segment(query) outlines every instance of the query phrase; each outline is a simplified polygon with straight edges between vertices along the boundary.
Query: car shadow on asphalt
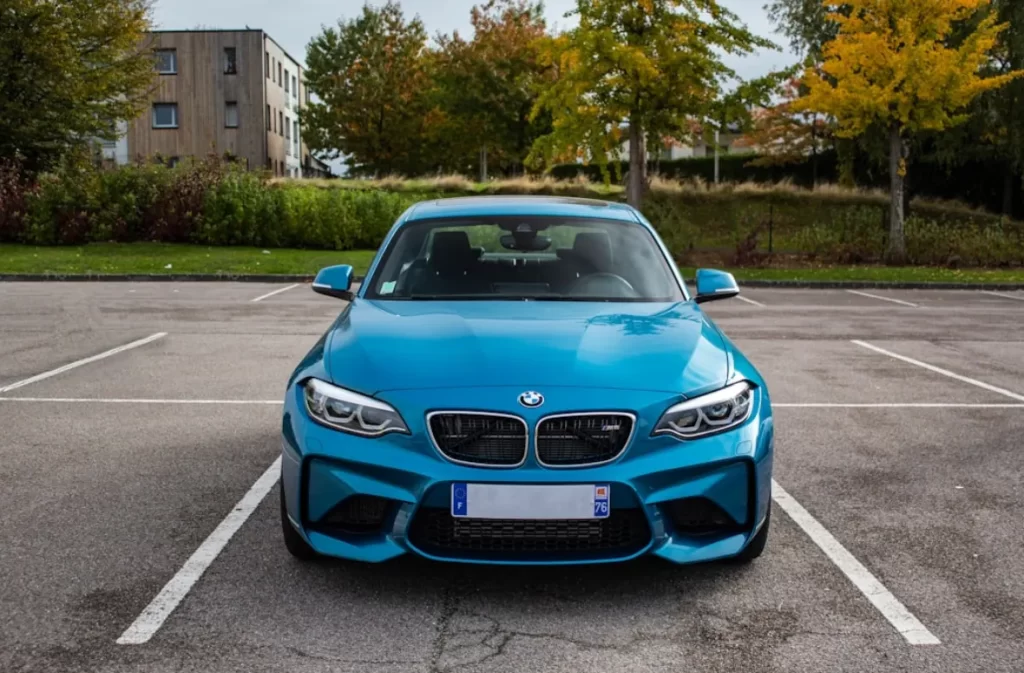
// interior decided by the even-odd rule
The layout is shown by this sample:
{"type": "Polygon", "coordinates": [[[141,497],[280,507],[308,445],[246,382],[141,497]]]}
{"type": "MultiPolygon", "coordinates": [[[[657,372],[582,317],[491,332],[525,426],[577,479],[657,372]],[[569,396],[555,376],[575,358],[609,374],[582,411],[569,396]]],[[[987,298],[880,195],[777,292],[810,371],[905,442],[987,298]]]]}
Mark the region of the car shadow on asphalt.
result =
{"type": "Polygon", "coordinates": [[[580,600],[596,595],[640,598],[647,594],[663,595],[668,591],[694,597],[716,590],[726,583],[733,583],[748,571],[748,566],[729,562],[713,562],[681,566],[656,558],[642,558],[621,563],[551,566],[512,566],[441,562],[408,556],[380,564],[365,564],[324,558],[308,568],[312,572],[334,574],[387,591],[405,592],[413,584],[434,588],[445,587],[458,593],[469,592],[477,596],[499,599],[534,594],[565,600],[580,600]]]}

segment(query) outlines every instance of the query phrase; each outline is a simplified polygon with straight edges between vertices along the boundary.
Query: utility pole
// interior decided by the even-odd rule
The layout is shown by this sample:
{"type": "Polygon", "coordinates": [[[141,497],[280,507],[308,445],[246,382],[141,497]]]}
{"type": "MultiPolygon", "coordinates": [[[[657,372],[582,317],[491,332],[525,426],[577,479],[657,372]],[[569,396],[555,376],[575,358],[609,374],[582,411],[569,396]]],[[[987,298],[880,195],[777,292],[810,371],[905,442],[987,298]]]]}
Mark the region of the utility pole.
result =
{"type": "Polygon", "coordinates": [[[487,171],[487,151],[486,147],[483,147],[480,152],[480,182],[485,182],[488,180],[487,171]]]}
{"type": "Polygon", "coordinates": [[[714,151],[714,181],[715,185],[718,185],[720,181],[720,169],[719,150],[720,144],[719,140],[720,136],[720,130],[716,125],[714,139],[715,144],[714,151]]]}

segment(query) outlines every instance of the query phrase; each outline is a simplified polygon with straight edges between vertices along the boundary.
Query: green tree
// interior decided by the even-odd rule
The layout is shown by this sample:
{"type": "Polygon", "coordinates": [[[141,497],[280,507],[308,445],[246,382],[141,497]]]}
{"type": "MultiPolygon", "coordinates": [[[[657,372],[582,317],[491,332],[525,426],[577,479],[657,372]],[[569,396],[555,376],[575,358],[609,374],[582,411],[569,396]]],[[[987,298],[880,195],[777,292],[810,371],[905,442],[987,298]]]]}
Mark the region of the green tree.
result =
{"type": "Polygon", "coordinates": [[[76,0],[72,3],[49,0],[0,0],[0,160],[18,160],[29,173],[47,169],[68,151],[99,138],[115,140],[117,123],[139,115],[145,94],[154,81],[153,53],[145,46],[145,33],[150,27],[149,3],[145,0],[76,0]]]}
{"type": "Polygon", "coordinates": [[[617,158],[623,129],[628,129],[630,153],[628,194],[631,205],[640,206],[646,186],[646,138],[689,137],[693,121],[708,117],[721,121],[724,107],[734,107],[735,99],[726,101],[721,94],[736,74],[723,63],[723,54],[749,54],[759,47],[774,47],[771,43],[750,33],[737,17],[714,0],[577,0],[578,26],[546,44],[546,60],[556,68],[557,80],[540,97],[533,112],[550,111],[553,131],[535,142],[531,159],[549,163],[580,159],[606,165],[610,157],[617,158]]]}
{"type": "Polygon", "coordinates": [[[421,147],[427,116],[430,79],[424,55],[427,37],[423,24],[418,18],[407,22],[398,3],[390,1],[379,9],[364,5],[361,15],[349,21],[339,20],[337,27],[327,27],[308,44],[306,75],[309,89],[319,99],[309,105],[302,119],[309,148],[333,158],[345,156],[352,172],[382,176],[390,173],[415,174],[426,171],[428,157],[421,147]]]}
{"type": "Polygon", "coordinates": [[[453,167],[461,171],[468,165],[477,165],[481,155],[489,165],[506,174],[521,171],[526,157],[535,139],[551,129],[546,117],[532,119],[531,114],[540,89],[545,83],[550,69],[541,64],[538,43],[547,33],[541,4],[525,0],[490,0],[486,3],[471,10],[471,23],[474,29],[473,39],[467,41],[457,34],[438,37],[439,47],[433,56],[433,68],[437,108],[433,131],[453,167]]]}
{"type": "Polygon", "coordinates": [[[773,0],[764,7],[769,17],[778,26],[778,31],[789,39],[791,47],[794,51],[807,57],[812,61],[820,60],[824,45],[836,37],[840,25],[830,17],[837,12],[848,12],[848,7],[842,4],[820,0],[773,0]]]}
{"type": "Polygon", "coordinates": [[[833,14],[840,27],[837,37],[825,46],[821,69],[808,68],[803,80],[810,93],[793,105],[793,111],[818,111],[833,116],[838,123],[837,136],[857,137],[876,124],[888,129],[891,185],[890,231],[886,261],[897,264],[905,262],[904,215],[904,189],[911,136],[920,131],[940,131],[967,121],[966,107],[981,94],[1004,86],[1024,72],[1016,71],[988,77],[986,70],[1000,33],[1006,28],[993,12],[983,16],[958,45],[951,44],[954,30],[989,6],[989,0],[849,0],[850,15],[833,14]]]}
{"type": "MultiPolygon", "coordinates": [[[[987,92],[978,98],[970,108],[970,119],[966,124],[938,137],[932,147],[939,160],[948,165],[958,165],[970,160],[990,162],[1006,168],[1003,174],[1003,213],[1011,216],[1015,196],[1024,186],[1017,178],[1024,175],[1024,79],[1016,79],[1004,87],[987,92]]],[[[989,11],[995,13],[998,21],[1006,26],[982,71],[989,76],[1007,74],[1024,69],[1024,3],[1012,0],[994,0],[989,11]]],[[[963,28],[968,34],[975,26],[971,24],[963,28]]],[[[987,14],[979,14],[979,19],[987,14]]]]}

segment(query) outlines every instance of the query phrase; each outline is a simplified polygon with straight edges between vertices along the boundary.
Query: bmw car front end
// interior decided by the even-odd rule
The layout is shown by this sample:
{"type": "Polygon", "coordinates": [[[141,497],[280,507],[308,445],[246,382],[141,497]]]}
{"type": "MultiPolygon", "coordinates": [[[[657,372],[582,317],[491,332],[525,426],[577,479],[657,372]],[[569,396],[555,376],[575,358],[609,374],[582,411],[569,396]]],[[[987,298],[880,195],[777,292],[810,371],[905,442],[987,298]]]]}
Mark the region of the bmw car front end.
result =
{"type": "Polygon", "coordinates": [[[762,553],[768,530],[773,444],[772,412],[767,388],[755,368],[702,312],[697,302],[734,295],[728,274],[708,273],[691,299],[652,227],[630,208],[560,200],[484,199],[411,210],[397,223],[358,293],[349,294],[350,270],[332,268],[318,276],[319,292],[353,299],[295,371],[288,385],[284,407],[281,512],[286,546],[301,559],[324,555],[375,563],[410,553],[437,560],[484,563],[549,564],[614,562],[652,554],[680,564],[732,557],[749,560],[762,553]]]}

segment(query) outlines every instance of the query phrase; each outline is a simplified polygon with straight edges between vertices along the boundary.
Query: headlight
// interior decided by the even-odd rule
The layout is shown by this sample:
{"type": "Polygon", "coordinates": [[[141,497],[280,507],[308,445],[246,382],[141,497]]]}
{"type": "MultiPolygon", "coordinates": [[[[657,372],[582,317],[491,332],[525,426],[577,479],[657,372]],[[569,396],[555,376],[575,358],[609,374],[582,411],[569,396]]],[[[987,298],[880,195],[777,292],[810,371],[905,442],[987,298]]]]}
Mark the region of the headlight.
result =
{"type": "Polygon", "coordinates": [[[752,407],[752,385],[746,382],[740,382],[714,392],[674,405],[663,414],[652,434],[670,434],[682,439],[692,439],[724,431],[739,425],[749,418],[752,407]]]}
{"type": "Polygon", "coordinates": [[[398,412],[391,406],[383,402],[327,383],[317,379],[310,379],[304,383],[304,396],[307,410],[314,420],[329,427],[353,434],[368,437],[376,437],[392,432],[410,434],[409,430],[398,412]]]}

